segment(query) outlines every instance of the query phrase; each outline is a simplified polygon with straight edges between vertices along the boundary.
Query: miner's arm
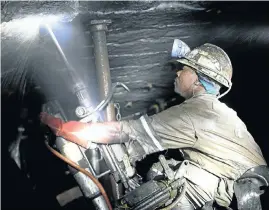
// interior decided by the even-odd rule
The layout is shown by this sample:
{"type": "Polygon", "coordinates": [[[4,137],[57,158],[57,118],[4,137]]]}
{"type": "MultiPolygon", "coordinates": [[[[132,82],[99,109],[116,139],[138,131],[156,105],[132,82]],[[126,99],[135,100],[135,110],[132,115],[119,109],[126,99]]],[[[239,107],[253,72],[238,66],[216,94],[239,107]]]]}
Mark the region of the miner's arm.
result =
{"type": "Polygon", "coordinates": [[[84,123],[76,121],[63,122],[61,119],[54,117],[45,113],[41,113],[41,122],[49,126],[54,131],[55,135],[60,136],[68,140],[87,148],[89,147],[91,142],[103,144],[113,144],[126,142],[130,139],[134,139],[148,145],[148,147],[154,147],[160,150],[170,148],[176,148],[191,147],[195,142],[195,134],[192,123],[186,113],[180,107],[173,107],[150,117],[146,116],[142,116],[140,119],[127,121],[115,122],[91,123],[84,123]]]}
{"type": "Polygon", "coordinates": [[[41,122],[48,126],[52,129],[56,136],[60,136],[66,139],[84,147],[84,148],[88,148],[91,142],[103,144],[109,144],[122,143],[128,141],[129,139],[128,133],[123,131],[123,127],[121,122],[115,122],[93,123],[85,123],[77,121],[71,121],[65,122],[60,119],[46,113],[41,113],[40,118],[41,122]]]}

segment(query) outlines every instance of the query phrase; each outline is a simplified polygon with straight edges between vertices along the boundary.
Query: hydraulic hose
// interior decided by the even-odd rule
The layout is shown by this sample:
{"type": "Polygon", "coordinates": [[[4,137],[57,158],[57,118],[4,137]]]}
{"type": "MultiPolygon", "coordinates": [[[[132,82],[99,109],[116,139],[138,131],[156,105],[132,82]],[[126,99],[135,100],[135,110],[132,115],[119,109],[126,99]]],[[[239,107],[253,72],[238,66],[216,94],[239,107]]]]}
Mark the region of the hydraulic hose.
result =
{"type": "Polygon", "coordinates": [[[75,163],[61,154],[51,147],[49,145],[46,141],[45,143],[46,147],[55,155],[62,160],[68,164],[72,167],[76,169],[84,174],[90,178],[96,185],[103,196],[106,202],[109,209],[109,210],[113,210],[112,206],[106,193],[102,185],[92,174],[75,163]]]}

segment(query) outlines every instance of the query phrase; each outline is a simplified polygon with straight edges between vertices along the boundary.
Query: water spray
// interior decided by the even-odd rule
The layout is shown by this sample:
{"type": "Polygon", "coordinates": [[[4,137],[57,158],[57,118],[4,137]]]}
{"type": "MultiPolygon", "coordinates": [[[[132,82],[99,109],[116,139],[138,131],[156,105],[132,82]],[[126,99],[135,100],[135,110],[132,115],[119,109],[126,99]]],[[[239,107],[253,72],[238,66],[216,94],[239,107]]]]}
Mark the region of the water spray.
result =
{"type": "Polygon", "coordinates": [[[77,96],[80,106],[86,107],[87,109],[91,109],[92,105],[92,102],[87,90],[87,88],[75,69],[73,67],[69,62],[60,45],[58,41],[49,24],[45,24],[43,25],[48,32],[59,53],[61,56],[67,68],[67,72],[69,75],[72,81],[72,89],[71,91],[77,96]]]}

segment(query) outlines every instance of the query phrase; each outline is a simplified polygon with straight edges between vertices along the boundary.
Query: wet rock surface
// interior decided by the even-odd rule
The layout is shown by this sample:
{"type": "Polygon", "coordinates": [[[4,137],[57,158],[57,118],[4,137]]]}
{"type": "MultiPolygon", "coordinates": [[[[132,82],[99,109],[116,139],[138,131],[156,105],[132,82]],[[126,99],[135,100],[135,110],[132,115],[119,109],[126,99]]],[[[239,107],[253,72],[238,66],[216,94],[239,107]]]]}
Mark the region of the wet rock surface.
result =
{"type": "MultiPolygon", "coordinates": [[[[161,98],[167,99],[174,96],[173,89],[174,72],[169,71],[163,66],[170,58],[171,47],[175,38],[182,39],[191,47],[208,42],[220,45],[227,51],[232,51],[238,43],[243,51],[247,46],[262,47],[268,42],[266,18],[266,12],[268,8],[268,3],[264,2],[255,3],[233,2],[226,4],[219,2],[162,2],[148,1],[142,2],[138,1],[110,2],[84,2],[71,1],[67,2],[1,2],[2,22],[8,23],[15,19],[36,15],[56,15],[61,14],[61,20],[70,21],[75,27],[66,32],[62,31],[59,40],[68,58],[75,68],[87,75],[87,83],[96,87],[96,81],[93,73],[88,73],[94,70],[94,59],[90,28],[90,21],[97,19],[109,19],[113,22],[108,26],[107,42],[112,82],[124,82],[131,90],[130,94],[119,87],[113,98],[124,107],[128,102],[132,102],[132,108],[122,108],[123,117],[146,108],[155,100],[161,98]]],[[[64,81],[64,71],[65,67],[48,37],[42,40],[27,41],[19,39],[15,36],[2,30],[2,70],[5,84],[13,84],[18,87],[23,87],[22,81],[28,80],[29,72],[34,72],[35,77],[31,74],[30,78],[40,78],[48,89],[55,94],[55,89],[59,90],[57,94],[62,96],[68,82],[64,81]],[[35,58],[39,54],[38,60],[35,58]]],[[[232,57],[232,64],[236,57],[232,57]]],[[[241,69],[235,69],[237,73],[241,69]]]]}

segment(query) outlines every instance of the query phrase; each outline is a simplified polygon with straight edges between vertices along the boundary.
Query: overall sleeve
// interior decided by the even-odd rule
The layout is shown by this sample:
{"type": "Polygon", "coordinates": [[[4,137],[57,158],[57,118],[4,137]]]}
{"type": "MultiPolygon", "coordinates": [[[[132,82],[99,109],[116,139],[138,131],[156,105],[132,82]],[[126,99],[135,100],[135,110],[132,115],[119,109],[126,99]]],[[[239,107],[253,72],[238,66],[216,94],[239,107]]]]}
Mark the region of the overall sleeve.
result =
{"type": "Polygon", "coordinates": [[[194,128],[192,123],[186,111],[183,107],[179,106],[174,106],[164,111],[159,113],[152,116],[148,116],[146,115],[137,120],[133,120],[122,122],[122,127],[124,132],[128,133],[130,138],[134,138],[147,147],[156,151],[172,148],[188,148],[193,146],[196,141],[194,128]]]}

